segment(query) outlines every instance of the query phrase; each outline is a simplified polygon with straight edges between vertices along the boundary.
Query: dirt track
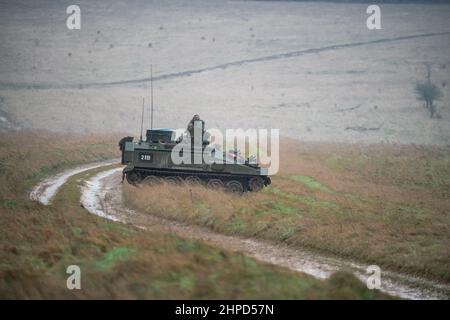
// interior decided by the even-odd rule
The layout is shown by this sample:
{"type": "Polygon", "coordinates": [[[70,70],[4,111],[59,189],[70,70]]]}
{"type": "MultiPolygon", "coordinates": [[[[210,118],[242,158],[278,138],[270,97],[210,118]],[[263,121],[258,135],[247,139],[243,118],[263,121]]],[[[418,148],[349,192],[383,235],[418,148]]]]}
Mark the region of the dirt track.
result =
{"type": "Polygon", "coordinates": [[[61,186],[72,176],[85,171],[116,163],[118,163],[118,159],[113,159],[81,166],[71,169],[67,170],[49,178],[44,180],[34,187],[30,193],[30,198],[33,200],[38,201],[46,205],[50,204],[52,199],[58,191],[61,186]]]}
{"type": "MultiPolygon", "coordinates": [[[[283,53],[276,54],[260,57],[228,62],[221,64],[207,67],[160,75],[153,78],[153,81],[157,81],[173,79],[190,76],[196,74],[233,67],[256,63],[302,56],[308,54],[315,54],[323,52],[363,46],[380,44],[413,39],[450,35],[450,31],[444,32],[409,35],[391,38],[386,38],[368,41],[338,44],[283,53]]],[[[0,89],[18,90],[23,89],[39,90],[58,89],[67,89],[90,88],[94,87],[98,88],[122,85],[139,84],[150,82],[151,78],[146,78],[125,80],[109,82],[97,82],[66,85],[31,83],[12,83],[0,82],[0,89]]]]}

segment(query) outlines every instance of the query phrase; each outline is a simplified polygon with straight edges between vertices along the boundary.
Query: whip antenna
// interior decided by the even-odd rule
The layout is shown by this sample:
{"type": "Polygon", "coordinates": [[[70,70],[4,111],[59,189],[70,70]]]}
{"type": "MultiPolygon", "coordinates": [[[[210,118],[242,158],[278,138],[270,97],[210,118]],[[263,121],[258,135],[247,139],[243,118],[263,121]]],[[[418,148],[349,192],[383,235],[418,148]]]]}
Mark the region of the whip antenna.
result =
{"type": "Polygon", "coordinates": [[[150,128],[153,129],[153,78],[152,65],[151,63],[150,74],[150,78],[151,94],[151,124],[150,128]]]}
{"type": "Polygon", "coordinates": [[[141,121],[140,136],[140,141],[142,141],[142,133],[143,129],[144,113],[144,106],[145,98],[143,98],[142,103],[142,110],[141,121]]]}

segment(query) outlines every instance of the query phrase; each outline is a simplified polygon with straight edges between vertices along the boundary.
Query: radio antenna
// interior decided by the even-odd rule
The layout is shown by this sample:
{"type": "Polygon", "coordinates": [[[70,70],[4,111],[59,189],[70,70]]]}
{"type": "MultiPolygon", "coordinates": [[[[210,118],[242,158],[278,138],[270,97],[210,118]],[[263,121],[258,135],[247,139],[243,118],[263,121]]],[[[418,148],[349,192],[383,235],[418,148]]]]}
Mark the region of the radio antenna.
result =
{"type": "Polygon", "coordinates": [[[150,128],[153,129],[153,78],[152,65],[151,63],[150,70],[150,78],[151,96],[151,121],[150,128]]]}
{"type": "Polygon", "coordinates": [[[143,129],[144,113],[144,108],[145,98],[143,98],[142,103],[142,110],[141,121],[140,136],[140,141],[142,141],[142,133],[143,129]]]}

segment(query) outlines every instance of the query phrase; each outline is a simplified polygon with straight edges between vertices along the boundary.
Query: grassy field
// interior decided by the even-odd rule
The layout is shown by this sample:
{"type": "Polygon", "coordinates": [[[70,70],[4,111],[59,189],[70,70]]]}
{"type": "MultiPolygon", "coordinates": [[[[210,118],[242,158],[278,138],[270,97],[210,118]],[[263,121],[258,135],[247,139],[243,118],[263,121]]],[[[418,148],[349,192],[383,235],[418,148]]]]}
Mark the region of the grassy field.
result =
{"type": "Polygon", "coordinates": [[[370,291],[353,276],[345,273],[337,273],[326,281],[320,281],[308,276],[258,262],[243,255],[212,247],[168,234],[145,232],[133,227],[116,223],[88,214],[79,204],[79,187],[83,182],[101,169],[95,169],[72,177],[62,188],[51,206],[47,207],[28,200],[27,192],[30,187],[43,177],[79,163],[117,156],[116,137],[88,136],[75,137],[38,132],[25,133],[0,134],[1,181],[0,224],[0,298],[191,298],[276,298],[297,299],[330,298],[367,299],[388,297],[375,291],[370,291]],[[66,290],[66,267],[73,264],[80,265],[82,272],[82,290],[66,290]]]}
{"type": "Polygon", "coordinates": [[[129,185],[124,189],[125,198],[130,205],[155,215],[208,227],[218,232],[268,239],[274,242],[283,242],[295,247],[306,247],[326,253],[376,264],[385,268],[450,282],[450,148],[386,145],[364,145],[300,144],[286,139],[281,146],[281,172],[273,178],[272,186],[257,194],[247,194],[241,197],[200,188],[191,188],[192,194],[186,189],[168,185],[156,188],[148,186],[136,188],[129,185]]]}
{"type": "MultiPolygon", "coordinates": [[[[65,6],[57,1],[35,0],[24,5],[13,0],[0,6],[0,110],[0,125],[78,133],[134,130],[135,135],[139,134],[142,97],[149,103],[149,83],[141,80],[150,77],[150,64],[153,64],[155,105],[154,124],[161,128],[183,128],[196,112],[205,120],[208,128],[278,128],[283,135],[310,141],[357,142],[391,142],[447,145],[450,140],[450,56],[450,34],[427,38],[426,34],[450,31],[450,4],[433,5],[423,1],[419,4],[382,4],[383,28],[374,32],[365,26],[367,3],[338,3],[318,1],[248,1],[172,0],[168,2],[137,0],[124,4],[123,0],[95,1],[80,0],[77,4],[90,9],[81,32],[69,32],[65,26],[65,6]],[[422,103],[416,100],[414,89],[416,82],[426,80],[425,62],[433,64],[431,79],[443,93],[443,100],[435,102],[442,119],[430,119],[422,103]],[[412,35],[424,35],[416,38],[378,42],[412,35]],[[358,127],[379,129],[358,131],[358,127]],[[350,45],[340,49],[332,46],[350,45]]],[[[150,106],[147,102],[145,124],[149,125],[150,106]]]]}

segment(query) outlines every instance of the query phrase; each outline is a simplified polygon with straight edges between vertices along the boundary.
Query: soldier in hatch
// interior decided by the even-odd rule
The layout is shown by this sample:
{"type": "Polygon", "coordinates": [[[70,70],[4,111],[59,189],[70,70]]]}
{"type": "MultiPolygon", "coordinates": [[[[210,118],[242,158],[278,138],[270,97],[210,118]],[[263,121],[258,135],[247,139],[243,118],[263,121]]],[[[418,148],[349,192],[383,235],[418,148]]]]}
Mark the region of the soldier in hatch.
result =
{"type": "Polygon", "coordinates": [[[201,125],[202,132],[202,136],[203,136],[205,129],[205,123],[202,119],[201,121],[199,114],[195,114],[188,124],[187,129],[192,139],[194,136],[194,130],[195,126],[197,126],[201,125]]]}
{"type": "MultiPolygon", "coordinates": [[[[188,132],[191,140],[192,147],[194,144],[194,136],[195,128],[201,129],[201,134],[200,141],[202,141],[202,145],[204,146],[209,144],[208,140],[207,139],[209,135],[205,131],[205,123],[202,119],[201,121],[199,114],[195,114],[191,120],[189,121],[186,132],[187,134],[188,132]]],[[[183,140],[183,136],[179,136],[181,137],[175,142],[179,143],[183,140]]]]}

